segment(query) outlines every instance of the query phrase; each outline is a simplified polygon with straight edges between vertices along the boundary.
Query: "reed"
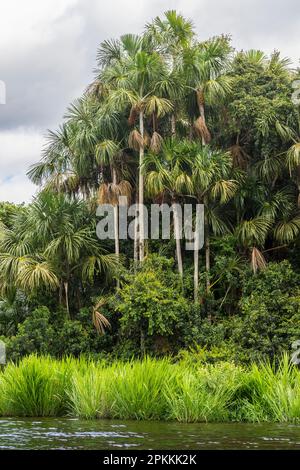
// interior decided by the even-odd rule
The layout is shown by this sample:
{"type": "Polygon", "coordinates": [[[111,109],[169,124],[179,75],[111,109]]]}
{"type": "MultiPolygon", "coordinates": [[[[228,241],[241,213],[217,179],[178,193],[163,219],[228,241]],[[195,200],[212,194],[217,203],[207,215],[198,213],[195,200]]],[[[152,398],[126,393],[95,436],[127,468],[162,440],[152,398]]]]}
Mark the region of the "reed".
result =
{"type": "Polygon", "coordinates": [[[226,363],[211,365],[185,360],[175,363],[168,359],[158,359],[146,358],[140,361],[121,362],[117,361],[111,365],[82,357],[78,359],[68,358],[59,361],[48,357],[29,356],[21,360],[19,364],[9,364],[0,374],[0,416],[73,416],[87,419],[102,418],[149,420],[175,420],[183,422],[241,421],[254,422],[300,422],[300,370],[290,364],[288,356],[284,356],[276,369],[271,363],[258,364],[245,368],[226,363]]]}
{"type": "Polygon", "coordinates": [[[39,358],[36,356],[30,356],[25,358],[17,365],[9,364],[1,376],[0,383],[0,414],[7,416],[56,416],[63,415],[66,411],[66,391],[69,385],[72,372],[71,361],[63,361],[59,362],[48,357],[39,358]]]}

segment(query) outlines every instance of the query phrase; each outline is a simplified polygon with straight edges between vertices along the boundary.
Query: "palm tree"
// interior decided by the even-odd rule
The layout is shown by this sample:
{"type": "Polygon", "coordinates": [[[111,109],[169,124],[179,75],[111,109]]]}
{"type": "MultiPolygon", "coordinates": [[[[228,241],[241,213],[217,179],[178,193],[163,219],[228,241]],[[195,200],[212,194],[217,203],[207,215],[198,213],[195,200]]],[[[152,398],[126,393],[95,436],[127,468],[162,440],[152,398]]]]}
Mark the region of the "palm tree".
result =
{"type": "MultiPolygon", "coordinates": [[[[109,165],[111,169],[111,182],[102,182],[99,187],[98,200],[99,204],[112,204],[114,209],[114,224],[115,252],[116,256],[118,259],[120,254],[119,243],[119,213],[118,209],[120,197],[125,197],[128,205],[130,202],[132,189],[129,181],[124,180],[118,181],[117,173],[117,169],[119,166],[118,156],[120,156],[120,148],[118,144],[112,140],[105,140],[97,144],[96,149],[96,157],[98,162],[102,165],[109,165]]],[[[117,279],[117,286],[119,286],[119,282],[117,279]]]]}
{"type": "MultiPolygon", "coordinates": [[[[196,199],[197,203],[204,204],[204,228],[205,250],[206,288],[208,293],[210,289],[210,229],[216,234],[222,234],[228,231],[228,225],[224,219],[224,214],[221,214],[221,206],[227,203],[234,195],[239,182],[232,178],[232,158],[229,153],[211,149],[207,146],[202,148],[196,143],[187,143],[190,154],[190,172],[193,186],[192,193],[196,199]]],[[[196,303],[198,299],[199,267],[199,250],[194,250],[194,299],[196,303]]]]}
{"type": "Polygon", "coordinates": [[[146,186],[148,194],[153,197],[158,197],[162,200],[165,198],[170,199],[173,210],[174,224],[174,231],[176,243],[176,253],[179,275],[183,277],[183,269],[181,249],[181,236],[179,222],[179,215],[177,211],[177,207],[180,197],[185,194],[189,194],[192,189],[192,184],[191,179],[187,172],[188,166],[188,159],[186,154],[182,152],[183,148],[182,143],[172,140],[166,141],[162,144],[161,152],[158,155],[153,153],[148,153],[145,157],[143,166],[143,170],[146,176],[146,186]]]}
{"type": "Polygon", "coordinates": [[[206,104],[212,106],[227,96],[231,90],[231,79],[227,74],[231,51],[228,37],[222,36],[213,38],[205,42],[192,44],[190,47],[186,47],[182,53],[181,70],[185,75],[187,88],[195,93],[198,110],[200,115],[195,122],[194,126],[202,141],[203,146],[211,141],[210,133],[206,121],[206,104]]]}
{"type": "Polygon", "coordinates": [[[286,165],[291,176],[294,180],[296,184],[298,192],[298,207],[300,207],[300,109],[297,109],[296,116],[291,116],[291,123],[283,123],[278,120],[276,122],[276,128],[283,141],[287,143],[290,146],[286,152],[286,165]]]}
{"type": "Polygon", "coordinates": [[[57,195],[42,191],[26,212],[19,215],[16,219],[12,229],[6,229],[1,241],[0,250],[0,264],[4,278],[8,280],[11,285],[15,285],[22,290],[35,290],[42,286],[56,290],[59,286],[59,299],[61,303],[63,290],[66,310],[70,314],[69,298],[71,282],[77,278],[80,282],[93,282],[96,274],[114,275],[119,262],[115,255],[108,254],[104,248],[100,247],[95,235],[95,228],[92,217],[88,212],[84,202],[75,199],[71,199],[64,195],[57,195]]]}
{"type": "Polygon", "coordinates": [[[158,84],[159,89],[173,104],[173,110],[171,114],[171,137],[176,138],[176,122],[183,110],[183,104],[186,92],[185,86],[186,82],[185,77],[185,73],[179,68],[182,60],[181,56],[184,49],[191,47],[195,34],[193,30],[193,25],[191,21],[186,19],[174,10],[171,10],[164,13],[165,19],[157,17],[151,23],[146,25],[146,30],[145,35],[149,40],[154,50],[158,52],[163,58],[167,66],[168,74],[158,84]]]}
{"type": "Polygon", "coordinates": [[[129,121],[132,126],[138,118],[138,130],[134,128],[129,137],[129,145],[139,152],[139,168],[138,201],[140,209],[139,220],[139,258],[141,262],[144,257],[144,215],[143,211],[144,197],[144,178],[142,170],[146,137],[145,128],[145,115],[160,117],[173,108],[171,102],[165,98],[157,95],[155,91],[157,82],[166,75],[165,65],[160,55],[154,52],[149,52],[147,41],[141,36],[125,35],[118,41],[103,44],[99,50],[98,55],[102,69],[100,73],[100,80],[110,85],[111,89],[107,102],[110,109],[117,109],[122,112],[130,107],[129,121]]]}

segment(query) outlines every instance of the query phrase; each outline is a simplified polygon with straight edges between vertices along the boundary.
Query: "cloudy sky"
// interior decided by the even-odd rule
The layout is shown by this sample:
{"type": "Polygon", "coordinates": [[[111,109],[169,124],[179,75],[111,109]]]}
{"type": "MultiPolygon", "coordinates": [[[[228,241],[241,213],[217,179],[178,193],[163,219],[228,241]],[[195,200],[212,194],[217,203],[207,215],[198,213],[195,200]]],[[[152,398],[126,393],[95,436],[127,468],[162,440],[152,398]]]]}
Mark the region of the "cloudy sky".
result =
{"type": "Polygon", "coordinates": [[[274,49],[280,49],[283,55],[291,57],[296,66],[299,62],[300,6],[299,0],[248,0],[107,0],[0,0],[0,81],[5,82],[7,92],[6,105],[0,104],[0,199],[16,202],[29,202],[36,189],[28,180],[25,173],[31,163],[39,159],[46,129],[56,129],[68,104],[80,95],[88,83],[92,80],[97,46],[104,39],[118,36],[128,32],[140,33],[144,24],[169,9],[175,9],[193,20],[200,39],[221,33],[231,33],[234,47],[239,49],[262,48],[269,53],[274,49]]]}

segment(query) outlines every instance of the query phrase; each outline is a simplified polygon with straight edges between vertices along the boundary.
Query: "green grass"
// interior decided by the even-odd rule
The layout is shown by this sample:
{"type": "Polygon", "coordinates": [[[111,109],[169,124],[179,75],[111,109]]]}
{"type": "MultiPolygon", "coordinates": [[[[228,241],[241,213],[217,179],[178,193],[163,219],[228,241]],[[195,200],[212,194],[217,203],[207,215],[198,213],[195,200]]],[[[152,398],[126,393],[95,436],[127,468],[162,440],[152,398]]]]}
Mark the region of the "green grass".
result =
{"type": "Polygon", "coordinates": [[[105,418],[148,420],[176,420],[182,422],[243,421],[252,422],[300,422],[300,370],[290,364],[287,356],[283,357],[277,369],[267,363],[244,368],[228,363],[206,365],[200,362],[193,363],[184,359],[174,364],[168,359],[157,359],[146,358],[142,361],[116,362],[112,365],[83,358],[78,359],[68,358],[60,361],[47,357],[27,356],[18,365],[10,364],[0,374],[0,416],[72,416],[86,419],[105,418]]]}

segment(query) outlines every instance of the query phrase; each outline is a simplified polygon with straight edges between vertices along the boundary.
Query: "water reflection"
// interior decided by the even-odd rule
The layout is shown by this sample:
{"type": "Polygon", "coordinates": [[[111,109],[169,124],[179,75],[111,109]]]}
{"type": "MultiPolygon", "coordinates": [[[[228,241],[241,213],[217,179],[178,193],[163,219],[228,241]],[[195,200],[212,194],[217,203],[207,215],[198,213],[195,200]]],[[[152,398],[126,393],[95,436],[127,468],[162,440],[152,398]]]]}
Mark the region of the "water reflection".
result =
{"type": "Polygon", "coordinates": [[[229,449],[300,449],[300,426],[289,424],[253,424],[229,423],[223,424],[207,423],[187,424],[173,423],[128,421],[124,422],[107,420],[87,421],[75,419],[22,419],[9,418],[0,420],[0,449],[121,449],[229,449]]]}

